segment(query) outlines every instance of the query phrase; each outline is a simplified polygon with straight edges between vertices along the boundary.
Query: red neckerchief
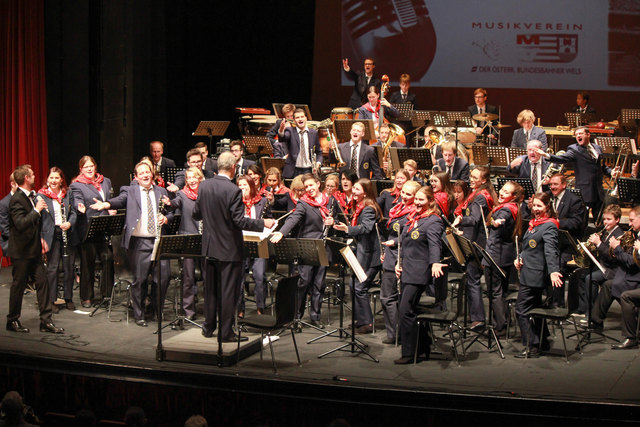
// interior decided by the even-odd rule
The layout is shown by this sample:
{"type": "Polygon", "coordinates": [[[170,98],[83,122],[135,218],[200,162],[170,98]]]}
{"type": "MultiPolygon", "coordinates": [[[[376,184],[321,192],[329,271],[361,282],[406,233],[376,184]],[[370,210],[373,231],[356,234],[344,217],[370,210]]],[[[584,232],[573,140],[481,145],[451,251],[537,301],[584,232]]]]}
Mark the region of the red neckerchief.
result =
{"type": "Polygon", "coordinates": [[[194,201],[197,199],[198,195],[199,186],[194,190],[192,190],[189,186],[185,185],[182,190],[185,195],[191,200],[195,200],[194,201]]]}
{"type": "Polygon", "coordinates": [[[289,190],[287,187],[283,186],[279,186],[274,192],[274,194],[286,194],[289,190]]]}
{"type": "Polygon", "coordinates": [[[387,223],[387,228],[389,228],[391,224],[392,220],[396,219],[415,212],[415,204],[406,205],[403,203],[399,203],[393,206],[389,212],[389,219],[387,223]]]}
{"type": "Polygon", "coordinates": [[[262,196],[258,194],[254,198],[250,199],[245,199],[243,196],[243,202],[245,205],[245,216],[250,217],[251,212],[251,208],[262,200],[262,196]]]}
{"type": "Polygon", "coordinates": [[[518,211],[518,207],[516,203],[512,201],[514,197],[509,197],[506,201],[501,204],[498,205],[493,208],[490,213],[490,216],[494,214],[496,212],[503,208],[508,208],[512,215],[514,220],[516,220],[518,211]]]}
{"type": "Polygon", "coordinates": [[[431,215],[437,215],[437,213],[433,211],[429,212],[425,211],[419,214],[418,215],[416,210],[415,209],[410,215],[409,213],[407,225],[408,226],[407,230],[410,230],[417,226],[417,223],[420,219],[425,218],[431,215]]]}
{"type": "Polygon", "coordinates": [[[401,190],[396,187],[394,187],[393,191],[390,192],[392,196],[395,196],[393,201],[393,205],[396,205],[400,196],[401,190]]]}
{"type": "Polygon", "coordinates": [[[310,197],[306,192],[300,200],[304,201],[310,205],[319,209],[323,220],[329,215],[329,211],[327,207],[328,201],[328,197],[324,193],[320,193],[321,195],[321,199],[319,203],[316,199],[310,197]]]}
{"type": "Polygon", "coordinates": [[[46,186],[41,188],[38,192],[39,194],[43,194],[51,199],[56,200],[61,205],[63,205],[63,200],[66,194],[66,190],[65,189],[61,189],[60,197],[48,188],[46,186]]]}
{"type": "Polygon", "coordinates": [[[559,227],[559,223],[557,219],[546,217],[538,219],[533,219],[529,222],[529,226],[528,231],[531,231],[530,232],[536,227],[540,225],[548,222],[552,222],[558,229],[559,227]]]}
{"type": "Polygon", "coordinates": [[[161,175],[156,175],[155,178],[155,185],[164,188],[166,187],[166,184],[164,180],[161,175]]]}
{"type": "Polygon", "coordinates": [[[359,216],[366,206],[365,205],[363,200],[362,202],[360,202],[356,205],[355,210],[351,223],[352,227],[357,225],[357,221],[359,216]]]}
{"type": "Polygon", "coordinates": [[[297,205],[298,201],[296,198],[296,192],[292,189],[287,190],[289,191],[290,200],[295,204],[293,205],[297,205]]]}
{"type": "Polygon", "coordinates": [[[434,198],[442,213],[445,217],[449,217],[449,205],[448,195],[447,193],[443,191],[439,191],[439,192],[434,193],[434,198]]]}
{"type": "Polygon", "coordinates": [[[94,186],[98,192],[102,192],[101,185],[101,184],[104,180],[104,176],[98,173],[97,172],[93,180],[90,179],[82,175],[77,176],[73,181],[74,182],[78,182],[94,186]]]}
{"type": "Polygon", "coordinates": [[[477,195],[481,195],[485,197],[488,208],[490,211],[493,207],[493,199],[489,193],[486,189],[481,189],[483,190],[476,191],[470,194],[463,204],[456,207],[454,212],[456,216],[461,216],[463,210],[467,208],[470,203],[474,200],[477,195]]]}
{"type": "Polygon", "coordinates": [[[380,102],[379,101],[376,107],[370,106],[372,105],[368,102],[362,106],[369,111],[375,116],[375,120],[378,121],[379,119],[380,102]]]}
{"type": "Polygon", "coordinates": [[[351,209],[353,199],[350,200],[352,201],[347,202],[346,198],[346,194],[340,191],[334,191],[333,196],[338,202],[343,210],[347,211],[351,209]]]}
{"type": "Polygon", "coordinates": [[[258,194],[261,198],[267,192],[266,188],[267,188],[266,184],[263,184],[259,191],[258,190],[258,194]]]}

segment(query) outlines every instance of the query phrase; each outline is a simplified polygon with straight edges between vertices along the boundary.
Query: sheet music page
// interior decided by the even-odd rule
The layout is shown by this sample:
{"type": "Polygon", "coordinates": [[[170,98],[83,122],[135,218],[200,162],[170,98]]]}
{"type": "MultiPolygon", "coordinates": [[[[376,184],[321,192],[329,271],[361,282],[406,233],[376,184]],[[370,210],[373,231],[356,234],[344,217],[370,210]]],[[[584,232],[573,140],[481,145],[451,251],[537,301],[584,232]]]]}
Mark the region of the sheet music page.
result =
{"type": "Polygon", "coordinates": [[[349,246],[346,246],[340,250],[340,252],[345,260],[351,268],[360,282],[363,282],[368,278],[364,270],[359,262],[356,257],[354,253],[349,246]]]}
{"type": "Polygon", "coordinates": [[[258,232],[254,231],[249,231],[243,230],[243,236],[244,240],[251,241],[262,241],[266,239],[270,235],[274,232],[278,225],[278,220],[275,220],[275,225],[271,228],[264,228],[263,231],[258,232]]]}

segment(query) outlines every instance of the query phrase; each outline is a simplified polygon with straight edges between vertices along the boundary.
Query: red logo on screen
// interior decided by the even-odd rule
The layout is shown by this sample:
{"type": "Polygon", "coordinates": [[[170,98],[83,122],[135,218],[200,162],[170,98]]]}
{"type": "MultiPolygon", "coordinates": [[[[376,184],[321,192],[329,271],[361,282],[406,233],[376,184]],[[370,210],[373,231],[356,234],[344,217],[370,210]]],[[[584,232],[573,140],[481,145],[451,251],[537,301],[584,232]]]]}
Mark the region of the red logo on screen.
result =
{"type": "Polygon", "coordinates": [[[538,62],[561,63],[568,63],[573,61],[577,57],[578,49],[578,34],[518,34],[516,37],[517,46],[520,52],[519,59],[523,62],[538,62]]]}

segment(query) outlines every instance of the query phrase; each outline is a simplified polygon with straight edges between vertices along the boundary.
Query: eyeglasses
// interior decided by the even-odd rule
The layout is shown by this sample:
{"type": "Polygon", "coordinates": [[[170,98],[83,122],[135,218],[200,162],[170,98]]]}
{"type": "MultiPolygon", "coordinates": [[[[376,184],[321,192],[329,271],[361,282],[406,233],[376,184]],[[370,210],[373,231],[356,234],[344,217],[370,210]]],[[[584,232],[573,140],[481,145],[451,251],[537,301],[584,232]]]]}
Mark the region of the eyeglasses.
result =
{"type": "Polygon", "coordinates": [[[94,169],[95,167],[95,165],[86,165],[82,167],[82,170],[94,169]]]}

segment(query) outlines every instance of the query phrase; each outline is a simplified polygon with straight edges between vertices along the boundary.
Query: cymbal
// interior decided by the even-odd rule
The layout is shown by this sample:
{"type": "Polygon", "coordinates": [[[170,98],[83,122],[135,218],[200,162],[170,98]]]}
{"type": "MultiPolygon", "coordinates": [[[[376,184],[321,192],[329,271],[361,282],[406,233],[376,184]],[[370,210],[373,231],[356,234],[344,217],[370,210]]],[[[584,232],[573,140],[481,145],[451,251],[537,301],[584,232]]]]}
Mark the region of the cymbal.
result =
{"type": "Polygon", "coordinates": [[[477,114],[473,116],[472,115],[473,120],[480,121],[478,122],[487,121],[492,121],[498,119],[498,115],[489,113],[484,113],[480,114],[477,114]]]}
{"type": "Polygon", "coordinates": [[[504,124],[500,123],[494,127],[496,127],[496,128],[500,129],[510,127],[512,127],[512,125],[504,124]]]}

